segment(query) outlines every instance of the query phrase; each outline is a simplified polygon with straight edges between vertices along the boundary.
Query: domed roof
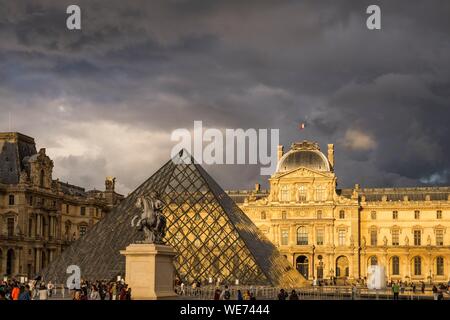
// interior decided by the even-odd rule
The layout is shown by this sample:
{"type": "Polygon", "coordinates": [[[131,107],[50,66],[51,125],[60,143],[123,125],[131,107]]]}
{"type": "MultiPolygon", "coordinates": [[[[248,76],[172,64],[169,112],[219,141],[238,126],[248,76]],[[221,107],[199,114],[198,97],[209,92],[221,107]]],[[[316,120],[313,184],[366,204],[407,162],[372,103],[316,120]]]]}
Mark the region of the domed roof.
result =
{"type": "Polygon", "coordinates": [[[277,172],[286,172],[302,167],[319,171],[330,171],[330,166],[328,161],[324,154],[320,150],[317,144],[308,142],[305,141],[299,144],[293,144],[291,150],[284,155],[280,160],[277,168],[277,172]]]}

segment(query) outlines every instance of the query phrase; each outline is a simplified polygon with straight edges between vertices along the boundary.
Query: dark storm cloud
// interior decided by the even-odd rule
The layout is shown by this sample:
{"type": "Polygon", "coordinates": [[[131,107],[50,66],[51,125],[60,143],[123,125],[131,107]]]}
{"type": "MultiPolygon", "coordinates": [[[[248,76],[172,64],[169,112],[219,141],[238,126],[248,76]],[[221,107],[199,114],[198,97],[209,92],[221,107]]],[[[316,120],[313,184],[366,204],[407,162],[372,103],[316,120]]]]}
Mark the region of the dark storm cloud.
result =
{"type": "MultiPolygon", "coordinates": [[[[192,129],[194,120],[203,120],[206,126],[222,128],[281,128],[281,141],[287,148],[294,140],[309,139],[318,141],[324,149],[327,143],[336,143],[336,169],[341,185],[386,186],[432,184],[448,184],[450,159],[449,129],[450,75],[450,1],[208,1],[194,0],[162,1],[77,1],[82,9],[82,32],[70,32],[65,27],[65,9],[72,1],[0,1],[0,106],[2,114],[13,112],[14,129],[32,135],[52,152],[61,177],[84,185],[101,187],[103,175],[116,175],[126,192],[134,187],[170,155],[170,130],[182,127],[192,129]],[[382,7],[382,31],[369,31],[365,26],[367,5],[377,3],[382,7]],[[298,132],[298,122],[307,122],[306,130],[298,132]]],[[[252,187],[255,181],[263,182],[257,166],[222,166],[209,168],[225,188],[252,187]]],[[[0,126],[7,129],[8,117],[1,117],[0,126]]]]}

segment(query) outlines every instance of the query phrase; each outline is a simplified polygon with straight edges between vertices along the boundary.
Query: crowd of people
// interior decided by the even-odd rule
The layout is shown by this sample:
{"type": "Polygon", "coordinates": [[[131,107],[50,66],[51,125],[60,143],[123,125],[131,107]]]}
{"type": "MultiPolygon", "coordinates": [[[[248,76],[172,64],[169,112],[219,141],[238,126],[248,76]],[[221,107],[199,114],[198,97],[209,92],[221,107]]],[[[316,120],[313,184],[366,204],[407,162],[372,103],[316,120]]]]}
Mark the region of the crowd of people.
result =
{"type": "MultiPolygon", "coordinates": [[[[127,284],[122,281],[96,281],[92,282],[86,281],[81,281],[80,287],[70,290],[61,286],[59,298],[64,299],[66,290],[70,295],[73,300],[131,300],[131,288],[129,288],[127,284]]],[[[51,281],[45,282],[37,278],[26,283],[22,283],[15,279],[11,279],[6,281],[0,279],[0,300],[48,300],[57,294],[57,288],[51,281]]]]}
{"type": "Polygon", "coordinates": [[[131,300],[131,288],[129,288],[127,284],[122,281],[96,281],[92,282],[86,281],[82,281],[80,287],[72,290],[72,299],[75,300],[131,300]]]}

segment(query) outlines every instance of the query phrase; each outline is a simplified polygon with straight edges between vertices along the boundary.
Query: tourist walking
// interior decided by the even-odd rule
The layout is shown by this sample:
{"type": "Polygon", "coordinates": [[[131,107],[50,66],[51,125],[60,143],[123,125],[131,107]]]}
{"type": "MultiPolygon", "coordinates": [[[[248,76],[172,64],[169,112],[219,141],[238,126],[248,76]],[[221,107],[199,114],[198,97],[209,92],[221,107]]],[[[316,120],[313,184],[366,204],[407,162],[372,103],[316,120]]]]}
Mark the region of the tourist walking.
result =
{"type": "Polygon", "coordinates": [[[393,298],[395,300],[399,300],[399,296],[400,288],[398,283],[394,283],[392,286],[393,298]]]}
{"type": "Polygon", "coordinates": [[[221,292],[220,296],[220,300],[230,300],[231,296],[230,290],[229,290],[227,285],[225,285],[225,289],[221,292]]]}
{"type": "Polygon", "coordinates": [[[100,295],[96,286],[94,285],[90,294],[90,300],[98,300],[100,299],[100,295]]]}
{"type": "Polygon", "coordinates": [[[46,288],[44,283],[41,283],[40,287],[39,288],[39,300],[48,300],[48,293],[47,288],[46,288]]]}
{"type": "Polygon", "coordinates": [[[180,287],[180,295],[184,295],[185,293],[185,287],[184,282],[181,282],[180,287]]]}
{"type": "Polygon", "coordinates": [[[299,300],[298,294],[297,294],[295,290],[292,290],[290,296],[289,295],[289,300],[299,300]]]}
{"type": "Polygon", "coordinates": [[[243,300],[243,298],[241,290],[237,290],[237,300],[243,300]]]}
{"type": "Polygon", "coordinates": [[[48,297],[52,297],[54,286],[50,280],[47,285],[48,295],[48,297]]]}
{"type": "Polygon", "coordinates": [[[288,295],[285,291],[284,289],[280,289],[280,291],[278,295],[278,300],[286,300],[288,296],[288,295]]]}
{"type": "Polygon", "coordinates": [[[30,289],[29,285],[27,285],[29,284],[25,285],[23,292],[20,294],[19,299],[20,300],[31,300],[30,289]]]}
{"type": "Polygon", "coordinates": [[[220,300],[221,290],[217,288],[215,291],[214,296],[214,300],[220,300]]]}
{"type": "Polygon", "coordinates": [[[14,283],[13,288],[11,292],[11,300],[19,300],[20,291],[19,287],[17,283],[14,283]]]}
{"type": "Polygon", "coordinates": [[[438,300],[438,287],[437,289],[436,285],[433,285],[432,289],[433,297],[434,300],[438,300]]]}

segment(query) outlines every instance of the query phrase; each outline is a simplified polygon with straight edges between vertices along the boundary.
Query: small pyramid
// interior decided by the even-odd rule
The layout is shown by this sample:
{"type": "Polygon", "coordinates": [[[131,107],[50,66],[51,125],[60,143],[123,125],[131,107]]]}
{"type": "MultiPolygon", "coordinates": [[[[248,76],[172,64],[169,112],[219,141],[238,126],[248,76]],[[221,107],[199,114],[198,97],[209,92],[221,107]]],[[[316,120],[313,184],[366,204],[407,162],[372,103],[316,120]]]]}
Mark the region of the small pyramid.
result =
{"type": "Polygon", "coordinates": [[[194,280],[217,279],[233,285],[238,278],[240,284],[269,285],[287,287],[301,287],[307,284],[306,279],[296,270],[292,268],[286,259],[224,191],[186,151],[181,152],[164,165],[117,206],[106,217],[96,224],[81,238],[76,241],[49,265],[42,273],[42,278],[64,284],[69,275],[65,272],[68,266],[75,265],[80,267],[82,279],[109,280],[125,275],[125,257],[118,253],[132,243],[143,239],[143,234],[133,227],[134,219],[141,213],[135,205],[137,198],[156,190],[164,204],[163,213],[167,220],[167,233],[165,239],[166,244],[172,246],[177,252],[174,265],[178,277],[185,283],[191,284],[194,280]]]}

